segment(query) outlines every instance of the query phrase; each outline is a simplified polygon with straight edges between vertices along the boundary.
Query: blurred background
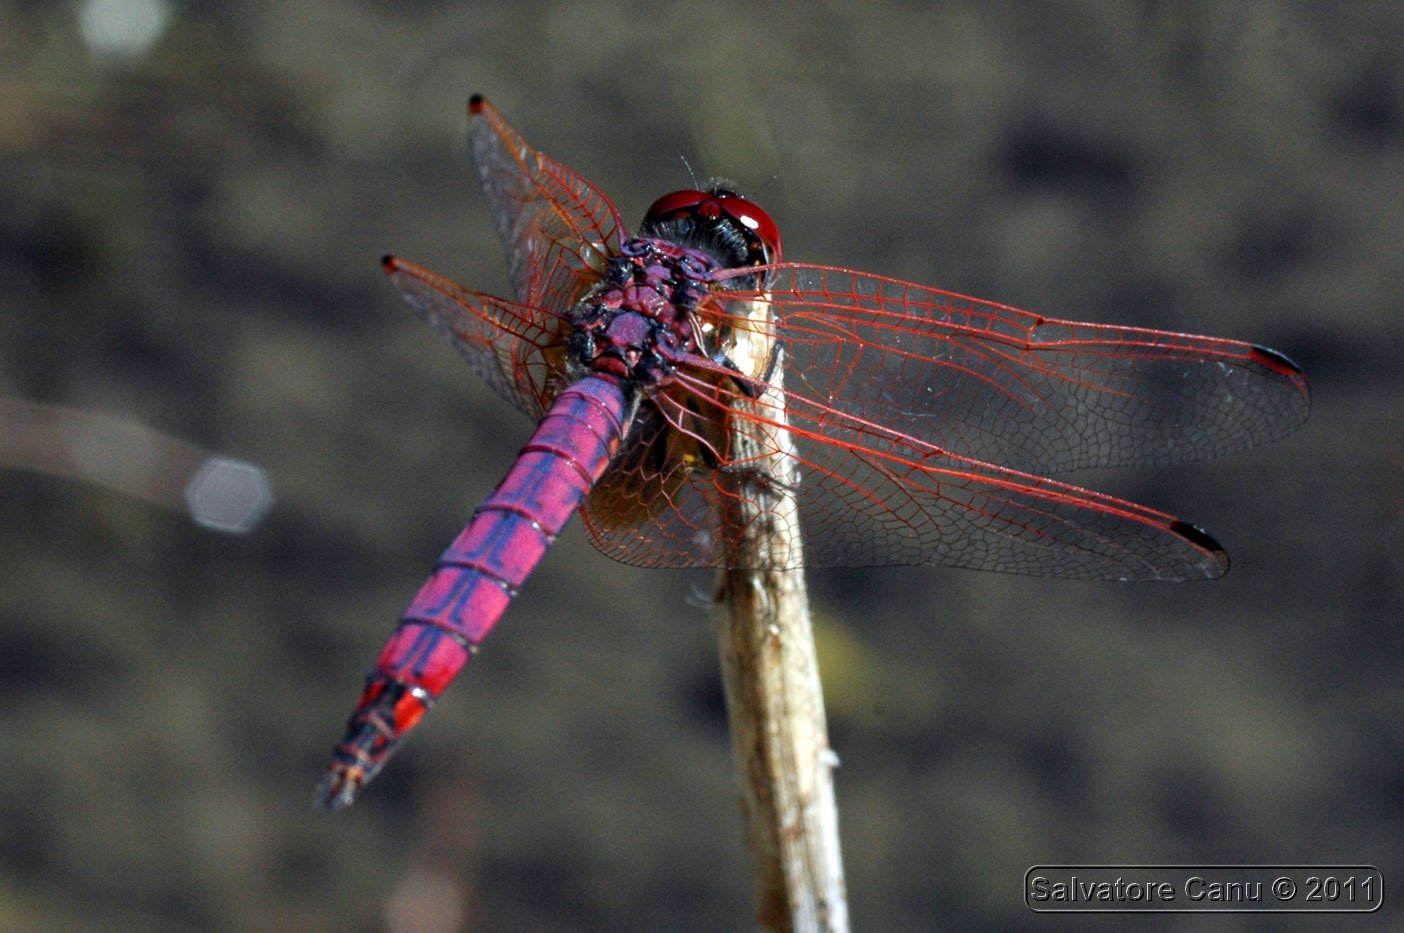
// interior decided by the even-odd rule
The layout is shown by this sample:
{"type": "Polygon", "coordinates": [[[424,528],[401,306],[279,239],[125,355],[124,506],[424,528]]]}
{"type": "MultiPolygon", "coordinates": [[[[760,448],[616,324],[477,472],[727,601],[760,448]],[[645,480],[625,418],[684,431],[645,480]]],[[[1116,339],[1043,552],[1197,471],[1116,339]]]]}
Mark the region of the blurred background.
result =
{"type": "MultiPolygon", "coordinates": [[[[723,174],[767,206],[783,230],[787,257],[868,269],[1059,316],[1250,339],[1290,354],[1314,380],[1312,421],[1289,440],[1215,463],[1070,478],[1183,516],[1215,533],[1235,559],[1225,580],[1180,586],[1077,584],[920,567],[812,573],[855,929],[1082,929],[1023,907],[1022,876],[1032,863],[1375,863],[1398,891],[1404,850],[1404,314],[1404,5],[1339,3],[757,4],[321,3],[77,0],[0,3],[0,392],[12,415],[0,419],[0,929],[739,930],[752,925],[751,893],[707,601],[711,575],[626,568],[595,554],[573,523],[459,683],[352,809],[330,817],[311,810],[312,791],[376,652],[443,547],[500,478],[531,425],[488,391],[383,280],[377,257],[391,250],[488,292],[508,293],[506,271],[465,150],[466,97],[483,91],[532,142],[601,185],[631,225],[660,193],[723,174]],[[190,520],[181,485],[210,451],[261,467],[274,497],[247,534],[224,534],[190,520]]],[[[1319,918],[1224,916],[1217,929],[1328,929],[1319,918]]],[[[1197,929],[1191,918],[1158,917],[1144,928],[1197,929]]]]}

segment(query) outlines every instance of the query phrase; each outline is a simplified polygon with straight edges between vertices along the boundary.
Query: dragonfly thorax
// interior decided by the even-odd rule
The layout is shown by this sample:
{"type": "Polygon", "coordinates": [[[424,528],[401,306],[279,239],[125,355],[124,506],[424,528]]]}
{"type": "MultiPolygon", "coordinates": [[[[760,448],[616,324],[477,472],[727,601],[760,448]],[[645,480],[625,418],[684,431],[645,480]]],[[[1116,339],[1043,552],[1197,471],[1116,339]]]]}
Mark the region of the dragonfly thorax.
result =
{"type": "Polygon", "coordinates": [[[612,259],[603,281],[581,301],[569,347],[576,360],[586,368],[642,384],[666,383],[684,357],[699,353],[699,332],[694,309],[708,289],[715,263],[706,253],[663,240],[633,237],[621,244],[620,255],[612,259]]]}

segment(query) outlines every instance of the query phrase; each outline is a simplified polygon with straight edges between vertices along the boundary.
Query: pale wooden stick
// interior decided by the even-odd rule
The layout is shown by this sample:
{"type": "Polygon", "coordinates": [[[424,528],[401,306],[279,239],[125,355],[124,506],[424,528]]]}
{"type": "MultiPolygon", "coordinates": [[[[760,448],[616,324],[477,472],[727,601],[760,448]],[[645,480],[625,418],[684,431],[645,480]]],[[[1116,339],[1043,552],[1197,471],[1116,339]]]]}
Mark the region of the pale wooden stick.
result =
{"type": "MultiPolygon", "coordinates": [[[[732,569],[720,572],[717,594],[722,670],[746,831],[758,892],[757,926],[766,931],[848,931],[847,905],[831,771],[837,760],[829,745],[815,646],[809,616],[803,569],[759,570],[732,569]]],[[[774,387],[753,402],[743,402],[770,423],[762,427],[739,417],[731,420],[732,454],[757,463],[756,475],[732,477],[735,496],[723,518],[726,528],[743,530],[733,541],[731,560],[734,567],[774,566],[800,568],[802,549],[794,490],[801,479],[796,471],[781,392],[774,387]]],[[[751,314],[761,326],[740,336],[732,358],[754,375],[769,367],[773,350],[766,339],[769,304],[756,301],[751,314]]],[[[770,383],[779,386],[783,360],[777,352],[770,383]]]]}

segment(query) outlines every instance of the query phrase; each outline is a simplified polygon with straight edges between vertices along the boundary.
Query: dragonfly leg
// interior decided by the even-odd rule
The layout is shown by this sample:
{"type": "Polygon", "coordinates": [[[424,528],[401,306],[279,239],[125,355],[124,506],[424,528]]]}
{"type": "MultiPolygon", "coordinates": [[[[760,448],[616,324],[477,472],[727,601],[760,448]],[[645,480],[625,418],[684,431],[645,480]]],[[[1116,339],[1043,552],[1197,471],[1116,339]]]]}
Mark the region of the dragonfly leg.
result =
{"type": "Polygon", "coordinates": [[[768,357],[766,369],[760,381],[767,385],[771,384],[777,372],[783,357],[783,341],[776,337],[771,343],[771,347],[768,357]]]}
{"type": "Polygon", "coordinates": [[[768,471],[751,466],[732,464],[717,466],[719,472],[737,476],[750,491],[765,495],[794,495],[797,491],[796,484],[782,481],[768,471]]]}
{"type": "MultiPolygon", "coordinates": [[[[725,462],[711,443],[705,441],[697,445],[697,451],[704,465],[715,471],[737,477],[744,486],[753,492],[761,494],[774,494],[778,491],[792,495],[797,491],[794,483],[782,481],[769,472],[749,463],[725,462]]],[[[708,437],[710,421],[699,411],[695,399],[689,399],[685,404],[686,415],[691,421],[692,435],[700,439],[708,437]]],[[[747,377],[739,376],[738,384],[747,377]]],[[[657,449],[663,451],[661,444],[657,449]]]]}
{"type": "Polygon", "coordinates": [[[724,351],[719,350],[710,356],[713,362],[732,371],[732,379],[741,393],[753,401],[761,397],[775,375],[782,355],[782,343],[776,340],[768,356],[766,369],[760,378],[748,376],[724,351]]]}

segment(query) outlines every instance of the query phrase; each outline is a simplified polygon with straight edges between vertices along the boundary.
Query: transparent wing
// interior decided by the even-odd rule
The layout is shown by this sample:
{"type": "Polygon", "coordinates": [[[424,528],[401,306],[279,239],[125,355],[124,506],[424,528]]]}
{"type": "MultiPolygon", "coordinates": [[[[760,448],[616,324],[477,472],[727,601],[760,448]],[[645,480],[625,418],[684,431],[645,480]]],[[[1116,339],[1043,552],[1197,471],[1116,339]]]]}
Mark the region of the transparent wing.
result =
{"type": "MultiPolygon", "coordinates": [[[[1035,473],[1088,467],[1152,465],[1194,461],[1273,441],[1294,431],[1306,420],[1310,405],[1307,381],[1295,364],[1277,352],[1248,343],[1142,329],[1064,321],[892,279],[832,267],[786,264],[774,267],[767,286],[776,337],[786,349],[785,385],[791,396],[892,430],[961,456],[1035,473]]],[[[729,297],[756,297],[747,291],[729,297]]]]}
{"type": "MultiPolygon", "coordinates": [[[[799,478],[795,485],[807,565],[930,564],[1087,579],[1194,579],[1221,576],[1228,558],[1210,536],[1174,516],[1033,474],[1075,468],[1185,462],[1265,443],[1298,429],[1309,412],[1309,389],[1300,369],[1276,351],[1237,341],[1057,320],[895,280],[830,267],[784,264],[768,270],[766,292],[724,290],[726,278],[754,276],[754,269],[725,274],[702,314],[720,326],[761,331],[783,349],[785,405],[799,478]]],[[[691,392],[664,392],[651,401],[658,411],[585,511],[590,532],[602,551],[627,563],[663,566],[724,566],[732,552],[722,520],[739,477],[752,473],[748,494],[763,493],[767,477],[726,449],[730,428],[741,418],[762,458],[785,455],[778,411],[767,412],[733,381],[722,364],[697,358],[678,378],[691,392]]]]}
{"type": "Polygon", "coordinates": [[[474,97],[470,102],[470,144],[498,235],[503,244],[516,296],[522,303],[564,315],[605,269],[608,257],[617,255],[621,234],[621,222],[611,201],[591,183],[552,158],[532,148],[483,97],[474,97]]]}
{"type": "Polygon", "coordinates": [[[530,416],[540,418],[547,406],[547,387],[563,350],[564,321],[559,317],[522,304],[471,291],[412,262],[388,256],[383,261],[388,276],[421,318],[446,337],[493,390],[530,416]]]}
{"type": "MultiPolygon", "coordinates": [[[[799,477],[793,491],[798,499],[805,566],[927,564],[1079,579],[1176,580],[1215,578],[1227,571],[1228,557],[1209,535],[1171,515],[1088,490],[945,452],[917,439],[791,393],[786,412],[799,477]]],[[[717,443],[691,462],[649,453],[666,438],[685,435],[695,441],[711,431],[698,423],[745,417],[746,430],[763,455],[782,450],[778,414],[737,393],[720,392],[712,381],[683,374],[697,389],[685,404],[660,395],[654,436],[645,438],[635,454],[614,464],[620,474],[606,479],[587,503],[584,517],[592,540],[604,553],[623,562],[643,566],[726,566],[734,550],[720,517],[733,512],[724,501],[742,488],[764,501],[767,479],[717,443]],[[631,514],[634,521],[623,527],[614,518],[631,514]]]]}

